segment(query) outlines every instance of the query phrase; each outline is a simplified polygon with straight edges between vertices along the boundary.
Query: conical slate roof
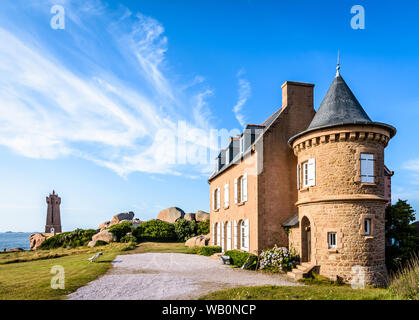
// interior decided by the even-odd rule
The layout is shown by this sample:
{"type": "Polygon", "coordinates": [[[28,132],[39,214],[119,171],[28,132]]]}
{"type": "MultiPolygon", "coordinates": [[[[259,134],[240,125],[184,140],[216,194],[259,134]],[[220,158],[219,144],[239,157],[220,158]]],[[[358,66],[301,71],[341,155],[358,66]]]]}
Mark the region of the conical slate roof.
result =
{"type": "Polygon", "coordinates": [[[338,71],[325,97],[319,107],[312,121],[306,130],[296,135],[289,139],[289,145],[297,138],[309,132],[321,129],[344,125],[373,125],[383,127],[389,130],[392,138],[395,134],[397,129],[389,125],[382,123],[372,121],[360,104],[338,71]]]}
{"type": "Polygon", "coordinates": [[[341,76],[338,74],[333,81],[326,95],[307,130],[321,128],[327,126],[360,123],[366,123],[364,124],[373,123],[341,76]]]}

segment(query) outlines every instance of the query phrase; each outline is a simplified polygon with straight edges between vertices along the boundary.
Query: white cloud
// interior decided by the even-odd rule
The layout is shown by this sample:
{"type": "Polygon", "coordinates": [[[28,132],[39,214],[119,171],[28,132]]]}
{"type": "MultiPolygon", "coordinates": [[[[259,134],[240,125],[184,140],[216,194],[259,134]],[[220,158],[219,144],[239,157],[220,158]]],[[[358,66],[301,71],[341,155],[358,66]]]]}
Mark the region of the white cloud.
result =
{"type": "Polygon", "coordinates": [[[236,104],[233,108],[233,111],[237,120],[243,128],[245,125],[245,119],[244,115],[242,111],[243,107],[247,101],[250,97],[251,93],[251,87],[249,81],[242,77],[245,75],[243,70],[240,70],[237,75],[238,79],[238,87],[239,85],[238,94],[238,100],[236,104]]]}
{"type": "Polygon", "coordinates": [[[407,161],[403,164],[403,168],[409,170],[419,172],[419,159],[414,159],[412,160],[407,161]]]}
{"type": "MultiPolygon", "coordinates": [[[[62,60],[54,49],[40,43],[30,44],[22,39],[27,38],[24,29],[13,33],[0,27],[0,42],[7,45],[0,46],[0,142],[17,153],[30,158],[54,159],[65,156],[77,156],[106,167],[123,176],[135,171],[181,175],[182,166],[166,160],[166,156],[173,152],[175,139],[162,139],[156,142],[156,133],[164,129],[178,139],[177,123],[182,120],[194,131],[206,131],[211,128],[209,120],[211,114],[206,100],[213,92],[207,88],[184,97],[183,88],[169,80],[165,56],[168,42],[162,25],[154,19],[141,14],[133,15],[126,8],[121,14],[122,18],[114,21],[109,28],[101,31],[108,37],[110,49],[126,59],[114,63],[130,71],[133,78],[138,78],[139,85],[133,84],[121,79],[122,73],[93,62],[107,56],[107,52],[93,52],[80,48],[89,64],[87,69],[65,67],[69,60],[62,60]]],[[[75,13],[70,5],[66,11],[73,20],[84,21],[81,30],[88,29],[88,19],[83,20],[83,15],[95,10],[101,12],[100,19],[106,19],[106,8],[98,0],[87,4],[75,13]]],[[[88,43],[93,47],[97,37],[91,32],[77,33],[66,30],[68,36],[76,38],[75,44],[88,43]]],[[[210,147],[210,141],[199,139],[196,137],[185,137],[188,147],[210,147]]],[[[187,166],[189,172],[201,173],[205,166],[198,164],[187,166]]],[[[191,82],[195,85],[204,82],[203,77],[197,77],[191,82]]]]}

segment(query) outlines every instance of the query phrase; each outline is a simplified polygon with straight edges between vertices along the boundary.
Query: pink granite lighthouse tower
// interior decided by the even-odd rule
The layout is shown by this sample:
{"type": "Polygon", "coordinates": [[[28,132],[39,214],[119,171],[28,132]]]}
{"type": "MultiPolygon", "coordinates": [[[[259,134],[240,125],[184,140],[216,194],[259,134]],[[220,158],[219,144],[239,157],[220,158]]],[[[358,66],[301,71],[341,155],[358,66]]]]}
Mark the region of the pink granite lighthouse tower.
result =
{"type": "Polygon", "coordinates": [[[45,230],[46,233],[61,233],[62,231],[60,213],[60,209],[61,199],[57,194],[56,195],[54,189],[52,193],[48,196],[50,197],[46,197],[46,201],[48,205],[47,212],[47,216],[45,230]]]}

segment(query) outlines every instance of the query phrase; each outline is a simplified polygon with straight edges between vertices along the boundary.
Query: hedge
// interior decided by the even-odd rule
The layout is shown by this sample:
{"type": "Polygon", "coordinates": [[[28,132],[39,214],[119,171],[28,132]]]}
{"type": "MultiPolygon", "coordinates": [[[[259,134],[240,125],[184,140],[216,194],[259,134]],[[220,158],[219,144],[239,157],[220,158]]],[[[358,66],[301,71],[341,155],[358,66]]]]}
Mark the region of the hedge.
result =
{"type": "Polygon", "coordinates": [[[208,221],[204,221],[206,222],[198,222],[197,234],[200,235],[206,235],[210,233],[210,222],[208,221]]]}
{"type": "Polygon", "coordinates": [[[133,227],[133,226],[132,222],[128,221],[124,221],[122,222],[117,224],[110,227],[108,231],[112,233],[115,237],[116,238],[116,242],[120,242],[122,238],[126,236],[126,234],[132,231],[133,227]]]}
{"type": "Polygon", "coordinates": [[[198,227],[196,221],[190,221],[183,219],[178,219],[174,224],[175,232],[177,236],[178,241],[185,241],[197,235],[197,231],[198,227]]]}
{"type": "Polygon", "coordinates": [[[176,241],[177,237],[174,224],[169,223],[159,220],[150,220],[139,225],[133,230],[132,234],[137,240],[137,242],[151,241],[162,242],[167,242],[176,241]]]}
{"type": "Polygon", "coordinates": [[[256,268],[258,258],[256,255],[249,253],[237,250],[228,250],[230,251],[226,251],[224,255],[229,256],[231,260],[231,264],[241,268],[244,264],[246,264],[245,269],[248,269],[255,270],[256,268]]]}
{"type": "Polygon", "coordinates": [[[213,254],[222,252],[222,248],[218,246],[204,246],[199,249],[199,254],[205,256],[212,256],[213,254]]]}
{"type": "Polygon", "coordinates": [[[47,239],[40,245],[40,249],[46,250],[58,248],[62,247],[65,248],[69,247],[74,248],[80,246],[88,245],[86,244],[91,241],[93,235],[96,234],[96,230],[91,229],[87,230],[79,229],[69,232],[65,232],[57,234],[47,239]]]}

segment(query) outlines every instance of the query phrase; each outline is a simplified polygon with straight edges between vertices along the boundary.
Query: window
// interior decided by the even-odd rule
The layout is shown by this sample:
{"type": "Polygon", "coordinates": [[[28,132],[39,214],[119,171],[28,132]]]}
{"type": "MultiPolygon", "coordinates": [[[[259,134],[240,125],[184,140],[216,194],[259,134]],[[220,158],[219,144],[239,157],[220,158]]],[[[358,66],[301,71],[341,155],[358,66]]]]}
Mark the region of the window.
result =
{"type": "Polygon", "coordinates": [[[374,171],[374,155],[372,154],[361,153],[361,159],[360,157],[361,165],[361,183],[374,183],[375,178],[374,171]]]}
{"type": "Polygon", "coordinates": [[[249,220],[247,219],[248,220],[242,221],[240,223],[240,249],[247,251],[249,251],[249,220]]]}
{"type": "Polygon", "coordinates": [[[240,224],[241,231],[240,229],[241,240],[240,247],[243,248],[241,249],[246,248],[246,226],[244,221],[241,221],[241,226],[240,224]]]}
{"type": "Polygon", "coordinates": [[[229,207],[229,185],[227,184],[225,184],[224,189],[224,207],[227,208],[229,207]]]}
{"type": "Polygon", "coordinates": [[[226,224],[227,230],[227,250],[231,250],[232,248],[232,242],[231,235],[232,237],[231,230],[231,221],[228,221],[227,226],[226,224]]]}
{"type": "Polygon", "coordinates": [[[331,233],[328,233],[328,248],[330,249],[332,248],[336,248],[337,246],[337,233],[333,232],[329,232],[331,233]]]}
{"type": "Polygon", "coordinates": [[[240,153],[243,153],[244,151],[244,136],[242,136],[240,140],[240,153]]]}
{"type": "Polygon", "coordinates": [[[316,182],[316,173],[315,160],[316,159],[312,158],[302,164],[303,172],[303,185],[304,189],[306,187],[315,186],[316,182]]]}
{"type": "Polygon", "coordinates": [[[364,222],[364,227],[365,235],[371,235],[371,219],[365,219],[364,222]]]}
{"type": "Polygon", "coordinates": [[[297,166],[297,190],[301,189],[300,188],[300,174],[301,168],[299,163],[297,166]]]}
{"type": "Polygon", "coordinates": [[[235,179],[234,183],[235,203],[242,203],[247,201],[247,173],[244,174],[244,175],[236,179],[235,179]]]}
{"type": "Polygon", "coordinates": [[[226,151],[226,164],[229,164],[230,162],[230,149],[229,147],[226,151]]]}
{"type": "Polygon", "coordinates": [[[221,189],[218,188],[214,189],[213,194],[213,210],[217,210],[220,209],[220,190],[221,189]]]}

